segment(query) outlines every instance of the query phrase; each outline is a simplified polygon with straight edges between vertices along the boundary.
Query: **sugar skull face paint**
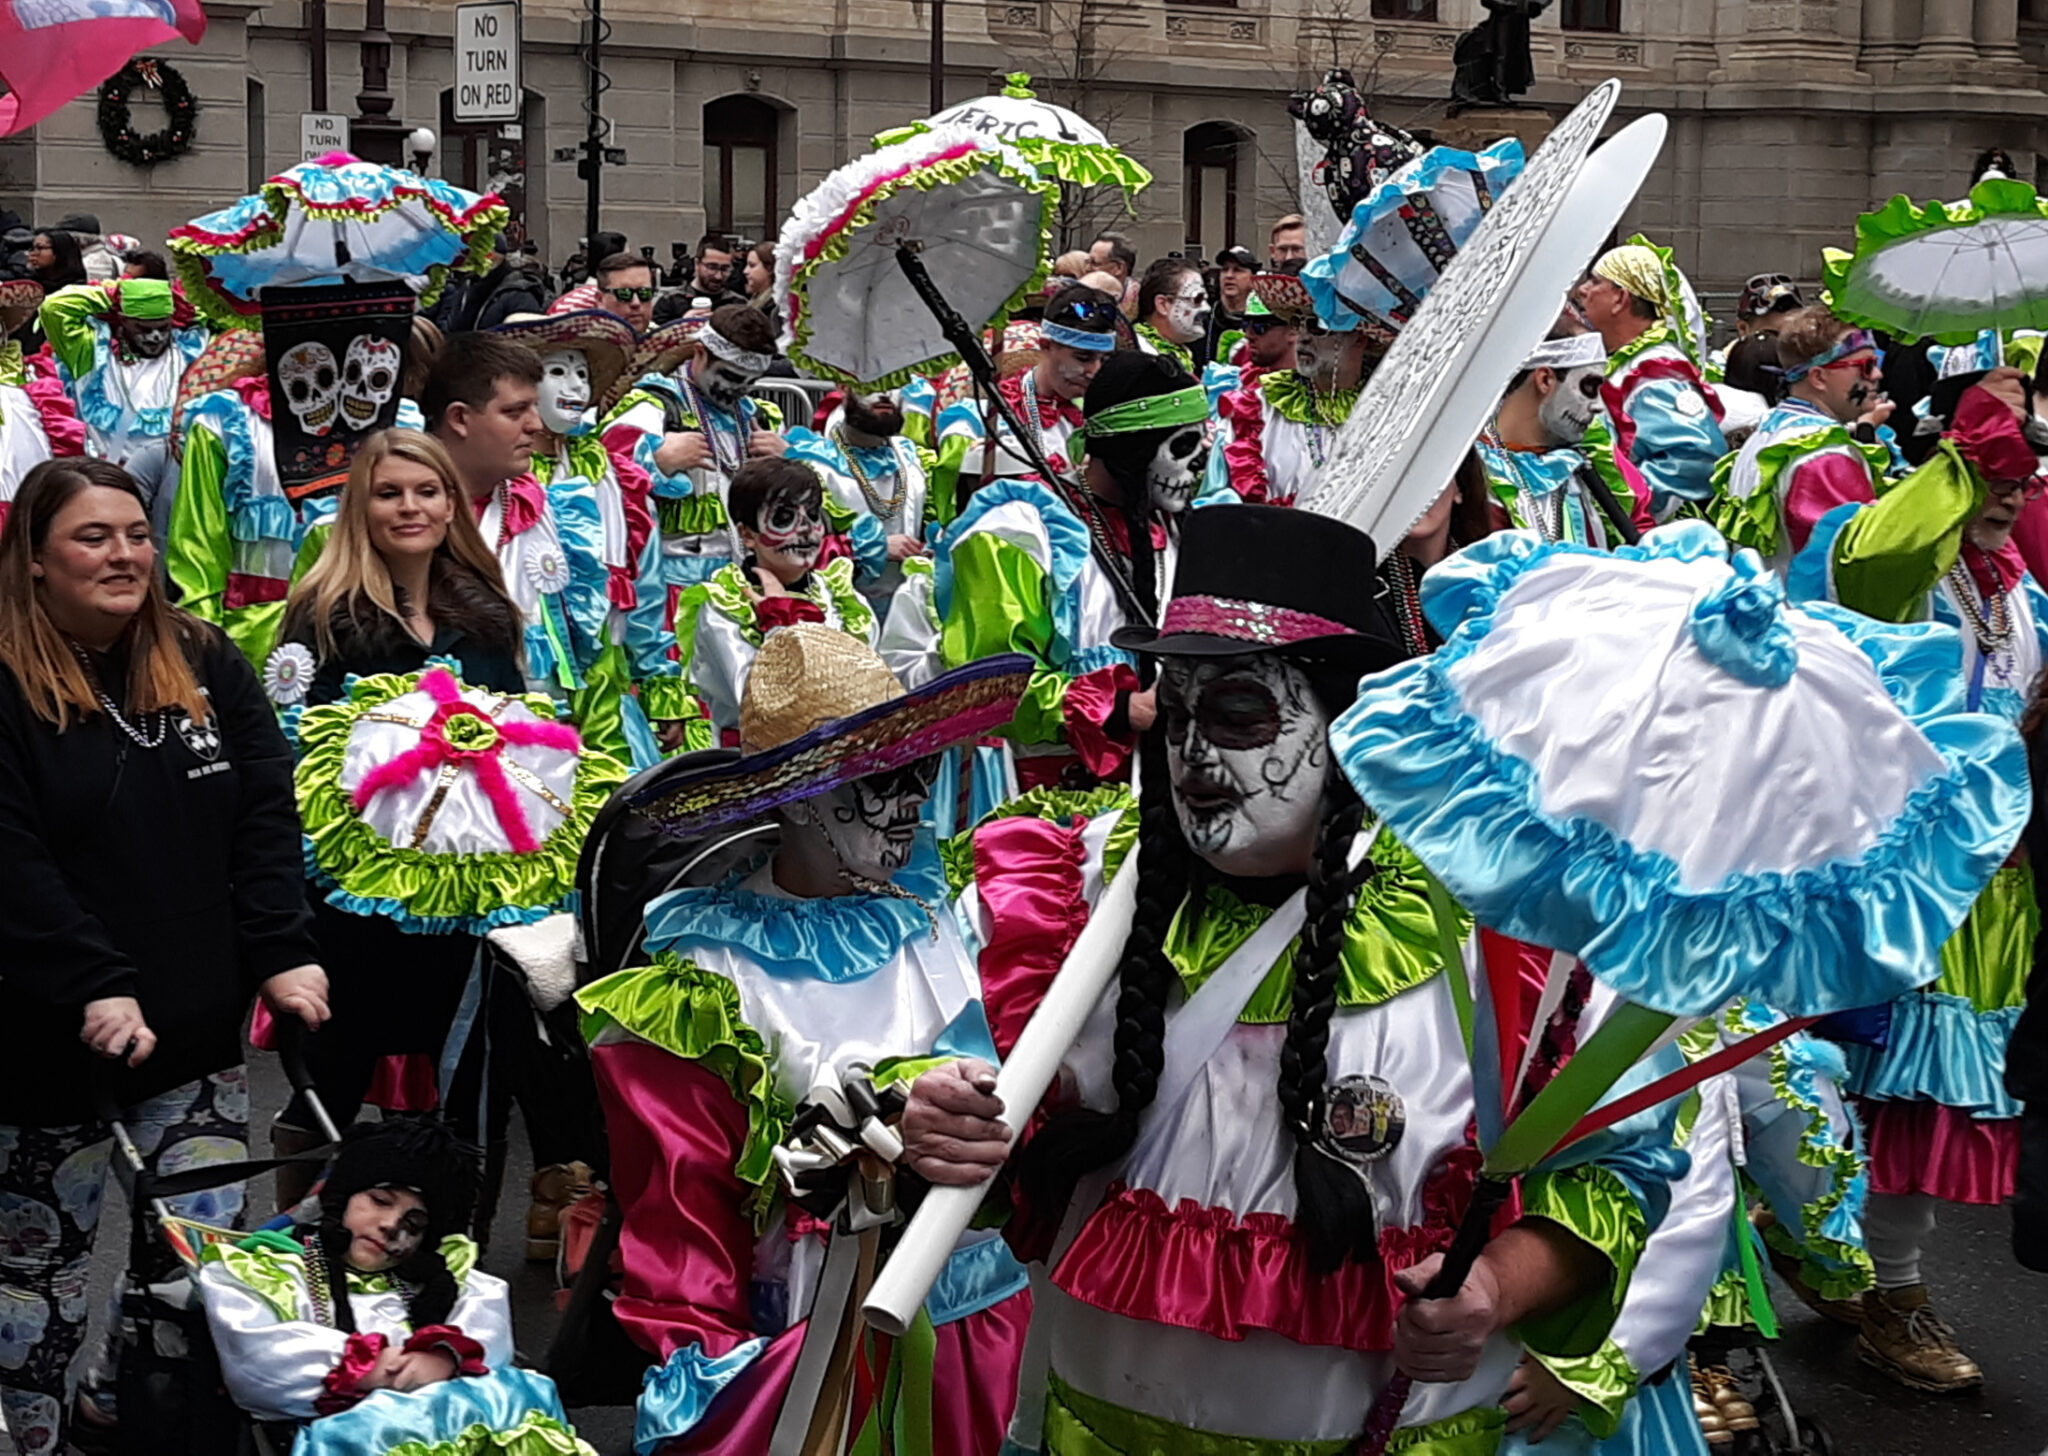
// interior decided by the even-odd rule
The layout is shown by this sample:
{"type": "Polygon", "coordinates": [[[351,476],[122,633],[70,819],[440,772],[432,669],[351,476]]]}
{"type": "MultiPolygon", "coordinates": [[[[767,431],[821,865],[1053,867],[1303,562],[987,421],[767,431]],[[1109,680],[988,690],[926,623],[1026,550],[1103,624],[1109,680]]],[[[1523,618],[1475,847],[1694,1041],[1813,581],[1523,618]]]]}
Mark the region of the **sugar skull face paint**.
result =
{"type": "Polygon", "coordinates": [[[799,578],[815,566],[823,545],[826,525],[820,493],[784,490],[768,498],[752,527],[742,527],[743,543],[752,549],[760,564],[786,580],[799,578]]]}
{"type": "Polygon", "coordinates": [[[1549,439],[1560,445],[1576,445],[1585,435],[1599,409],[1601,386],[1605,376],[1604,367],[1596,365],[1583,365],[1561,375],[1556,388],[1539,404],[1539,420],[1549,439]]]}
{"type": "Polygon", "coordinates": [[[694,369],[693,382],[706,403],[729,415],[737,409],[741,400],[760,378],[763,371],[750,370],[708,354],[694,369]]]}
{"type": "Polygon", "coordinates": [[[1274,654],[1257,653],[1217,658],[1167,657],[1157,686],[1160,722],[1166,734],[1175,813],[1192,848],[1217,869],[1231,875],[1260,876],[1281,873],[1305,860],[1315,841],[1329,757],[1326,714],[1300,667],[1274,654]]]}
{"type": "Polygon", "coordinates": [[[1187,509],[1201,483],[1207,461],[1208,449],[1204,426],[1190,425],[1177,430],[1160,445],[1148,467],[1147,476],[1148,501],[1151,508],[1169,514],[1176,514],[1187,509]]]}
{"type": "Polygon", "coordinates": [[[844,784],[797,807],[815,813],[815,822],[830,844],[842,867],[856,877],[885,883],[909,864],[915,845],[922,807],[927,799],[939,764],[936,759],[921,760],[895,772],[872,775],[844,784]]]}

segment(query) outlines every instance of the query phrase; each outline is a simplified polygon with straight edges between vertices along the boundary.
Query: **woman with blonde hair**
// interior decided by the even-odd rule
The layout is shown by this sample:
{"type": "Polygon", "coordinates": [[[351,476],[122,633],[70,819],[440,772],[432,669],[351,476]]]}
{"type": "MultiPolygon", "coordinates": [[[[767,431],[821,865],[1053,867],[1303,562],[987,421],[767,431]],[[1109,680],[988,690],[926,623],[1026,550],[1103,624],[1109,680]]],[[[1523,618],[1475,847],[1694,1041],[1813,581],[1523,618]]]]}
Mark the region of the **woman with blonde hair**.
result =
{"type": "MultiPolygon", "coordinates": [[[[0,1265],[0,1296],[15,1342],[0,1369],[0,1410],[19,1450],[64,1450],[75,1421],[65,1387],[87,1334],[85,1285],[111,1140],[93,1094],[105,1089],[159,1174],[245,1157],[247,1101],[239,1028],[254,996],[314,1027],[327,1017],[326,991],[305,902],[290,752],[248,663],[222,633],[168,603],[140,487],[111,461],[68,459],[41,463],[26,475],[0,536],[0,860],[0,1019],[10,1043],[0,1094],[0,1200],[21,1235],[0,1265]]],[[[238,1187],[209,1192],[213,1222],[239,1219],[238,1187]]],[[[164,1266],[140,1271],[147,1280],[167,1279],[176,1263],[157,1244],[164,1266]]]]}
{"type": "MultiPolygon", "coordinates": [[[[273,700],[282,708],[342,700],[349,677],[422,674],[434,659],[452,659],[463,685],[509,696],[523,693],[521,617],[504,588],[495,556],[484,542],[444,446],[424,433],[394,428],[368,437],[356,452],[326,548],[290,595],[280,639],[263,674],[273,700]]],[[[332,973],[334,1020],[307,1048],[307,1062],[329,1113],[343,1126],[355,1116],[381,1058],[441,1049],[477,946],[475,936],[406,925],[319,883],[311,891],[316,930],[332,973]]],[[[305,1150],[321,1140],[309,1110],[296,1098],[273,1126],[273,1145],[281,1154],[305,1150]]],[[[279,1174],[280,1202],[289,1208],[310,1182],[296,1167],[279,1174]]]]}

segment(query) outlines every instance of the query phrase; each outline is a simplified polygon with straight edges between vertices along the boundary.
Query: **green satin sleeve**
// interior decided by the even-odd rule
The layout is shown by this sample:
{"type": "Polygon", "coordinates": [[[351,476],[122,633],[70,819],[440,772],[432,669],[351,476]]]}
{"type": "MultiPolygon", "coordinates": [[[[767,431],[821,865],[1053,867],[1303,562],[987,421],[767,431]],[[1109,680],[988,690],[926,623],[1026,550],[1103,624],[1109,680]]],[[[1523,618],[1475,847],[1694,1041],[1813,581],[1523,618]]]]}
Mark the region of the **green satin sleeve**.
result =
{"type": "Polygon", "coordinates": [[[97,340],[94,321],[109,311],[112,300],[103,288],[89,283],[61,288],[47,296],[40,307],[40,322],[53,353],[75,379],[81,379],[96,366],[97,340]]]}
{"type": "Polygon", "coordinates": [[[1608,1266],[1607,1278],[1568,1305],[1520,1322],[1515,1333],[1532,1351],[1545,1356],[1582,1357],[1596,1354],[1612,1330],[1649,1232],[1642,1208],[1614,1172],[1589,1164],[1550,1172],[1532,1173],[1522,1180],[1523,1220],[1541,1219],[1557,1225],[1603,1256],[1608,1266]]]}
{"type": "Polygon", "coordinates": [[[1064,740],[1064,698],[1073,679],[1048,665],[1054,639],[1047,575],[1026,551],[992,534],[983,533],[959,542],[952,551],[953,594],[941,627],[942,658],[952,668],[1006,653],[1025,653],[1041,666],[1034,672],[1017,712],[1003,733],[1018,744],[1058,743],[1064,740]]]}
{"type": "Polygon", "coordinates": [[[1551,1356],[1531,1350],[1531,1355],[1582,1402],[1577,1414],[1595,1440],[1606,1440],[1616,1435],[1628,1402],[1635,1394],[1641,1377],[1623,1351],[1610,1339],[1591,1355],[1575,1357],[1551,1356]]]}
{"type": "Polygon", "coordinates": [[[936,520],[950,521],[957,513],[959,479],[971,451],[982,442],[964,432],[956,432],[939,439],[930,465],[928,477],[928,509],[936,520]]]}
{"type": "Polygon", "coordinates": [[[1953,443],[1944,439],[1927,462],[1887,490],[1874,504],[1863,507],[1842,529],[1834,543],[1832,565],[1836,599],[1869,617],[1891,622],[1909,622],[1924,616],[1926,596],[1958,559],[1964,528],[1985,502],[1986,487],[1953,443]]]}
{"type": "Polygon", "coordinates": [[[611,1025],[680,1058],[695,1061],[718,1076],[748,1112],[748,1134],[734,1168],[735,1175],[753,1187],[748,1211],[763,1218],[777,1193],[773,1153],[795,1111],[778,1093],[768,1050],[759,1032],[745,1021],[739,991],[733,983],[671,953],[661,953],[652,965],[620,971],[590,984],[576,995],[587,1045],[611,1025]]]}
{"type": "Polygon", "coordinates": [[[914,440],[920,467],[927,481],[924,520],[925,526],[949,524],[958,515],[957,465],[944,491],[938,488],[937,481],[940,457],[926,440],[914,440]]]}
{"type": "Polygon", "coordinates": [[[195,427],[188,432],[181,466],[180,483],[167,533],[166,569],[179,594],[179,605],[203,620],[219,625],[223,619],[225,590],[233,555],[224,490],[227,466],[225,449],[212,430],[195,427]]]}

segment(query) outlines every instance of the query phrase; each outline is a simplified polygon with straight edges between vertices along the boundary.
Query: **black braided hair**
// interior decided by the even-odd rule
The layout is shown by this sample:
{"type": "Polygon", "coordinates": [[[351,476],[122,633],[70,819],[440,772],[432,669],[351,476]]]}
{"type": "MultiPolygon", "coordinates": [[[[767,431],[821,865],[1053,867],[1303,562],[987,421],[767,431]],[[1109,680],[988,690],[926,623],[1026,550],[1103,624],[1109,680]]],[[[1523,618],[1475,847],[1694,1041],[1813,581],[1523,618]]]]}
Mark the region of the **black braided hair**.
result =
{"type": "Polygon", "coordinates": [[[1178,974],[1165,948],[1167,931],[1188,890],[1192,857],[1174,809],[1164,733],[1148,732],[1140,743],[1143,791],[1140,807],[1140,853],[1135,912],[1120,961],[1112,1081],[1117,1105],[1112,1113],[1073,1108],[1054,1117],[1019,1154],[1018,1177],[1032,1205],[1057,1222],[1082,1176],[1126,1154],[1134,1143],[1142,1116],[1156,1096],[1164,1061],[1165,1009],[1178,974]]]}
{"type": "MultiPolygon", "coordinates": [[[[411,1291],[407,1301],[409,1321],[415,1329],[446,1323],[459,1296],[459,1287],[436,1242],[423,1242],[405,1262],[388,1272],[411,1291]]],[[[307,1232],[307,1237],[318,1240],[327,1275],[334,1328],[343,1333],[353,1333],[356,1327],[347,1292],[348,1255],[353,1239],[338,1216],[323,1216],[319,1224],[307,1232]]]]}
{"type": "Polygon", "coordinates": [[[481,1154],[463,1143],[437,1117],[397,1118],[349,1128],[321,1192],[321,1219],[309,1236],[318,1238],[332,1287],[335,1328],[350,1333],[355,1327],[346,1292],[346,1274],[352,1239],[343,1222],[349,1198],[358,1191],[389,1184],[419,1191],[429,1220],[418,1249],[391,1273],[410,1290],[408,1316],[415,1328],[446,1322],[460,1290],[439,1249],[443,1238],[466,1227],[477,1196],[481,1154]]]}
{"type": "Polygon", "coordinates": [[[1294,1176],[1298,1206],[1296,1225],[1306,1245],[1312,1271],[1329,1274],[1348,1260],[1369,1261],[1377,1257],[1377,1227],[1370,1189],[1364,1179],[1325,1148],[1317,1136],[1328,1073],[1329,1030],[1337,1002],[1340,960],[1354,896],[1370,868],[1369,860],[1355,876],[1348,866],[1349,850],[1363,823],[1363,805],[1339,774],[1332,774],[1326,789],[1323,816],[1308,873],[1305,924],[1295,954],[1291,1013],[1280,1059],[1278,1094],[1283,1117],[1295,1140],[1294,1176]]]}

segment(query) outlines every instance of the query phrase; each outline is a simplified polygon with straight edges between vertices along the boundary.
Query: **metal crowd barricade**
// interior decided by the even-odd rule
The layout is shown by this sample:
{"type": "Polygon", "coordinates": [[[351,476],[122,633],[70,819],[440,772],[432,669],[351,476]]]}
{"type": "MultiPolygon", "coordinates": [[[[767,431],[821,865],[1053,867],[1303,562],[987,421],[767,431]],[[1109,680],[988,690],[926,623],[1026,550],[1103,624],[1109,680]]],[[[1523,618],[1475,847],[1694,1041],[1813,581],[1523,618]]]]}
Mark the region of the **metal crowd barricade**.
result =
{"type": "Polygon", "coordinates": [[[750,392],[754,397],[776,405],[782,410],[785,431],[798,427],[809,428],[819,405],[837,386],[827,381],[786,377],[764,377],[756,382],[750,392]]]}

